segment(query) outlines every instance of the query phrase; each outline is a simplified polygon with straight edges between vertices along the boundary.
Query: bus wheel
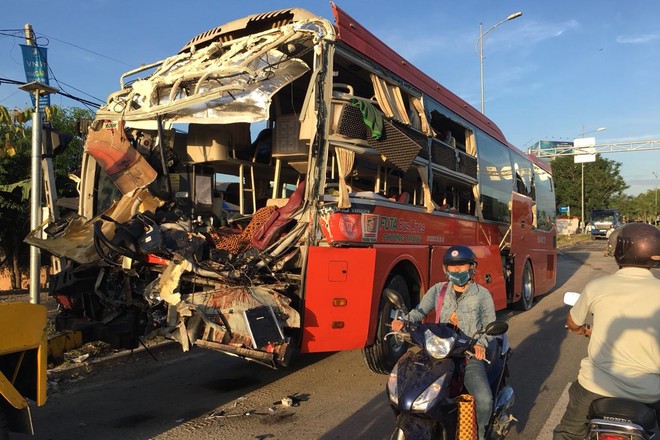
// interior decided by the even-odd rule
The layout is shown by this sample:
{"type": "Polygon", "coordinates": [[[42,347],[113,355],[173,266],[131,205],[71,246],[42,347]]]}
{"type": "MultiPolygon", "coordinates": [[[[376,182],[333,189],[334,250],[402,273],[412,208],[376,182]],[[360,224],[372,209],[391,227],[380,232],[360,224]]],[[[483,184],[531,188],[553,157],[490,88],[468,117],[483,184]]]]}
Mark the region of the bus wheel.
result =
{"type": "Polygon", "coordinates": [[[515,308],[519,310],[528,310],[532,307],[534,298],[534,275],[532,267],[528,259],[525,263],[523,271],[522,284],[522,294],[520,300],[515,304],[515,308]]]}
{"type": "MultiPolygon", "coordinates": [[[[376,338],[374,344],[363,349],[363,355],[366,363],[370,370],[376,373],[383,374],[389,374],[399,358],[407,351],[407,344],[399,338],[391,336],[384,340],[384,336],[391,331],[391,314],[393,307],[391,303],[383,297],[381,297],[379,308],[379,312],[376,333],[376,338]]],[[[410,305],[408,286],[403,276],[399,275],[394,275],[390,280],[386,287],[397,291],[401,296],[406,304],[410,305]]]]}

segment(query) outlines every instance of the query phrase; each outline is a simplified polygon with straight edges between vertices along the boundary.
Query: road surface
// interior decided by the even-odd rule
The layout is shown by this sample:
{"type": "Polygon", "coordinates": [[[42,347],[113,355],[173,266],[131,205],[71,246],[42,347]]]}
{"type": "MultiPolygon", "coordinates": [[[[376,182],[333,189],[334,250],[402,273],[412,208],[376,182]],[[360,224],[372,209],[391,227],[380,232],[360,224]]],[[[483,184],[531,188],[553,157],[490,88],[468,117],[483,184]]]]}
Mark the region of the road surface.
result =
{"type": "MultiPolygon", "coordinates": [[[[34,409],[38,439],[207,439],[387,439],[395,424],[384,393],[387,376],[374,374],[368,370],[359,351],[301,356],[290,370],[276,371],[221,354],[197,349],[187,354],[178,353],[178,349],[156,354],[158,361],[145,357],[125,364],[95,369],[76,381],[62,381],[51,391],[46,406],[34,409]]],[[[564,291],[580,291],[588,280],[617,270],[613,258],[603,256],[603,242],[585,242],[559,252],[556,290],[537,299],[532,310],[525,312],[502,311],[497,315],[510,324],[509,338],[514,351],[510,366],[512,384],[516,394],[514,413],[518,421],[507,438],[513,440],[548,439],[566,404],[565,388],[576,377],[580,359],[586,355],[587,339],[565,332],[564,321],[568,308],[562,303],[564,291]]],[[[28,436],[14,435],[15,439],[28,439],[28,436]]]]}

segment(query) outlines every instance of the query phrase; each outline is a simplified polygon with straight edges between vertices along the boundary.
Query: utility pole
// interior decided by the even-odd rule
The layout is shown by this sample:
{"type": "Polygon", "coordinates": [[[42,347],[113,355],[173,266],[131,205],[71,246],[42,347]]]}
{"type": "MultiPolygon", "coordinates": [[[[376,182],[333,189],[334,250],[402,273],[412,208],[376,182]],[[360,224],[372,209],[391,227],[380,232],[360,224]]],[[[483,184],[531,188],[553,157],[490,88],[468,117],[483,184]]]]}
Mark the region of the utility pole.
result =
{"type": "MultiPolygon", "coordinates": [[[[42,222],[41,207],[41,127],[42,121],[39,103],[39,91],[35,90],[35,101],[32,122],[31,176],[31,215],[30,226],[31,230],[35,230],[42,222]]],[[[30,246],[30,274],[29,278],[30,296],[30,302],[34,304],[40,304],[40,260],[41,256],[40,249],[35,246],[30,246]]],[[[34,33],[30,24],[25,24],[25,33],[26,43],[29,47],[35,45],[34,33]]]]}
{"type": "MultiPolygon", "coordinates": [[[[41,168],[42,152],[42,119],[40,105],[39,101],[40,95],[44,95],[57,92],[57,90],[45,84],[35,81],[23,85],[18,88],[34,94],[34,109],[32,121],[31,172],[31,209],[30,226],[31,230],[37,229],[42,224],[41,200],[42,172],[41,168]]],[[[30,302],[34,304],[40,304],[40,276],[41,268],[40,261],[41,257],[40,248],[31,245],[30,250],[30,267],[29,284],[30,302]]],[[[27,46],[35,46],[36,42],[34,38],[34,33],[30,24],[26,24],[24,29],[27,46]]]]}

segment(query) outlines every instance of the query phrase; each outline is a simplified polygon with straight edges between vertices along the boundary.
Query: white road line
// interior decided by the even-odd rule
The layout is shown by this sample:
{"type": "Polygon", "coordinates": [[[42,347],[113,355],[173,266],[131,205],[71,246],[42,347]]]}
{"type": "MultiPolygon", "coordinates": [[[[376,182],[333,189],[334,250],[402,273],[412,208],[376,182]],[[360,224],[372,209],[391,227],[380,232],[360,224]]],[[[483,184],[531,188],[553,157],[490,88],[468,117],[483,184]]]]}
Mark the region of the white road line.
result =
{"type": "Polygon", "coordinates": [[[569,382],[563,391],[561,395],[547,419],[536,440],[552,440],[552,432],[559,422],[564,413],[568,403],[569,398],[568,393],[571,383],[569,382]]]}

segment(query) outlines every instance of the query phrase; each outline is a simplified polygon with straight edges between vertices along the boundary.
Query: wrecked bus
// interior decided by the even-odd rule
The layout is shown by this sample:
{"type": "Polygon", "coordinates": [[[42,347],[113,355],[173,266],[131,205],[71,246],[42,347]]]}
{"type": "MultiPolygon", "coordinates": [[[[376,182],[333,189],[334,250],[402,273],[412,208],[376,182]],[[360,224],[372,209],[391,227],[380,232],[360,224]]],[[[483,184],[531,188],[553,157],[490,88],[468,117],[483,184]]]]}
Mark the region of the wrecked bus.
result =
{"type": "Polygon", "coordinates": [[[288,365],[292,353],[362,349],[367,365],[375,372],[388,373],[406,346],[395,338],[383,339],[390,322],[390,304],[380,296],[385,288],[393,288],[412,306],[432,284],[444,279],[440,264],[445,249],[458,243],[471,245],[480,260],[477,280],[491,291],[498,310],[514,304],[528,310],[535,296],[549,291],[555,283],[556,257],[553,184],[548,165],[512,147],[492,121],[404,60],[333,3],[334,23],[299,8],[280,10],[235,20],[196,36],[174,56],[123,74],[118,91],[111,94],[88,129],[82,166],[78,215],[65,218],[31,234],[27,241],[62,258],[61,270],[51,277],[50,289],[60,306],[58,328],[82,330],[84,339],[103,339],[118,347],[135,347],[142,338],[160,334],[177,340],[185,350],[198,345],[275,367],[288,365]]]}

